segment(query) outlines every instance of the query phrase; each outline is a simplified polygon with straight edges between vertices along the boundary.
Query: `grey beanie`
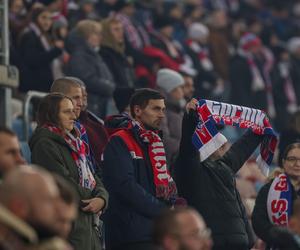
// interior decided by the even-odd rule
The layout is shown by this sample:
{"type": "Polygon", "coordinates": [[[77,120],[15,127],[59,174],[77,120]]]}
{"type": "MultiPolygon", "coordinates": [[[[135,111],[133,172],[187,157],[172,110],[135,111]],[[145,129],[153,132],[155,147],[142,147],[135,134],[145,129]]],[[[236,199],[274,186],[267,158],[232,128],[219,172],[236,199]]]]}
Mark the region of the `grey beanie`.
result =
{"type": "Polygon", "coordinates": [[[156,83],[158,87],[159,87],[167,93],[169,93],[176,88],[184,85],[184,80],[182,76],[177,72],[173,70],[164,68],[165,69],[160,69],[157,74],[157,78],[156,83]]]}
{"type": "Polygon", "coordinates": [[[188,29],[188,37],[191,39],[199,39],[206,38],[209,34],[209,30],[206,26],[201,23],[197,22],[195,22],[190,25],[188,29]]]}
{"type": "Polygon", "coordinates": [[[300,37],[294,37],[288,40],[288,46],[287,44],[288,49],[291,54],[295,53],[300,47],[300,37]]]}

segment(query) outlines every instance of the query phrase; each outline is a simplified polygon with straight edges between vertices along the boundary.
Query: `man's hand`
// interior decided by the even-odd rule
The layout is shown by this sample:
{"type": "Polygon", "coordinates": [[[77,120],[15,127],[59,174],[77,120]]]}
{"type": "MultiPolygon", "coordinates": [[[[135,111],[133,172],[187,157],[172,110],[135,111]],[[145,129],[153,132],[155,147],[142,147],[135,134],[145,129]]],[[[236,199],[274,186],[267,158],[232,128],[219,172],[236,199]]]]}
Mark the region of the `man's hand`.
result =
{"type": "Polygon", "coordinates": [[[105,203],[104,199],[100,198],[91,198],[93,199],[83,200],[82,201],[82,202],[87,204],[86,206],[81,209],[86,212],[99,213],[103,208],[105,204],[105,203]]]}
{"type": "Polygon", "coordinates": [[[191,112],[189,111],[192,110],[196,110],[197,108],[197,103],[198,103],[197,99],[193,98],[190,102],[187,103],[186,108],[187,113],[191,112]]]}

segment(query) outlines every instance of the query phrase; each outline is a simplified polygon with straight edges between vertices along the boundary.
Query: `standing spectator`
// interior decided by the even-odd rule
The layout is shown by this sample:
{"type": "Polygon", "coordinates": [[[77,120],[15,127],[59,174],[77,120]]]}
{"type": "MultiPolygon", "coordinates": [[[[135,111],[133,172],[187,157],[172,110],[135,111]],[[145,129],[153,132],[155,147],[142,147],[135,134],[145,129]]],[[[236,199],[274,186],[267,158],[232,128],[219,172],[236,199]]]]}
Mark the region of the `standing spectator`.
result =
{"type": "Polygon", "coordinates": [[[270,249],[276,245],[277,240],[273,233],[276,227],[288,227],[290,218],[293,212],[293,205],[298,196],[300,173],[300,143],[294,143],[287,146],[283,154],[282,166],[282,171],[278,171],[272,180],[265,184],[259,192],[256,201],[252,217],[252,222],[253,228],[258,237],[267,243],[267,249],[270,249]]]}
{"type": "Polygon", "coordinates": [[[39,164],[50,171],[60,175],[69,182],[77,193],[80,199],[80,205],[78,217],[74,223],[69,239],[75,250],[84,249],[101,249],[100,241],[97,229],[99,219],[98,217],[108,205],[108,193],[104,188],[102,183],[98,177],[94,176],[87,160],[87,149],[80,137],[80,133],[74,125],[76,117],[72,100],[68,97],[57,93],[53,93],[46,96],[41,102],[37,113],[38,127],[30,140],[30,146],[32,153],[32,162],[39,164]]]}
{"type": "Polygon", "coordinates": [[[166,98],[166,114],[162,121],[162,125],[161,127],[164,135],[163,139],[165,147],[168,162],[171,166],[174,161],[179,149],[179,144],[181,136],[181,125],[184,112],[185,102],[183,90],[184,83],[184,79],[180,74],[175,71],[168,69],[159,69],[157,76],[157,85],[162,92],[162,93],[166,98]]]}
{"type": "Polygon", "coordinates": [[[15,133],[9,129],[4,127],[0,127],[0,180],[2,179],[3,175],[16,168],[17,168],[17,166],[25,163],[25,161],[21,154],[20,145],[17,137],[15,133]]]}
{"type": "Polygon", "coordinates": [[[79,22],[74,30],[70,32],[67,42],[66,47],[70,55],[70,59],[66,69],[67,74],[79,78],[86,84],[87,92],[89,93],[88,106],[91,111],[101,118],[106,116],[108,101],[111,99],[113,91],[116,85],[112,74],[100,55],[99,54],[99,50],[101,45],[102,35],[102,26],[98,22],[89,20],[84,20],[79,22]]]}
{"type": "Polygon", "coordinates": [[[176,185],[168,171],[163,143],[158,133],[159,127],[164,116],[165,105],[164,98],[159,92],[149,89],[140,89],[135,92],[130,101],[130,108],[133,119],[130,123],[129,128],[122,129],[113,134],[104,152],[104,163],[103,176],[104,182],[110,194],[110,206],[105,214],[106,236],[106,244],[109,249],[152,249],[151,234],[152,219],[166,206],[174,204],[177,197],[176,185]]]}
{"type": "Polygon", "coordinates": [[[189,102],[192,98],[194,95],[195,90],[193,77],[189,76],[191,75],[183,74],[184,82],[183,90],[184,94],[184,99],[185,97],[186,102],[189,102]]]}
{"type": "Polygon", "coordinates": [[[300,37],[293,37],[295,38],[291,38],[288,42],[288,47],[291,57],[291,69],[290,74],[293,84],[294,89],[296,96],[298,108],[300,105],[300,83],[299,85],[300,78],[300,37]]]}
{"type": "Polygon", "coordinates": [[[232,103],[248,107],[251,107],[263,110],[267,112],[271,118],[274,118],[275,110],[273,99],[272,86],[270,75],[273,65],[273,55],[267,48],[262,45],[260,38],[251,33],[246,33],[241,37],[237,56],[232,59],[230,66],[231,96],[232,103]]]}
{"type": "Polygon", "coordinates": [[[32,13],[32,21],[27,28],[21,38],[19,48],[20,57],[22,61],[22,64],[20,70],[20,76],[21,80],[20,89],[23,93],[29,90],[36,90],[45,92],[49,91],[53,78],[53,63],[62,54],[62,50],[64,46],[64,42],[61,40],[57,40],[53,41],[49,31],[51,29],[52,23],[51,13],[46,8],[35,8],[32,13]]]}
{"type": "Polygon", "coordinates": [[[133,68],[128,61],[125,52],[125,46],[124,33],[122,24],[119,20],[114,17],[110,17],[102,21],[103,33],[103,37],[101,49],[100,54],[113,74],[117,87],[134,87],[134,72],[133,68]]]}
{"type": "Polygon", "coordinates": [[[251,249],[254,243],[253,235],[249,224],[247,218],[245,210],[235,184],[235,175],[262,141],[264,137],[255,134],[249,131],[228,149],[229,145],[226,143],[221,147],[215,151],[205,161],[200,161],[200,153],[192,143],[192,137],[198,122],[197,115],[192,111],[196,109],[197,100],[193,99],[187,106],[187,113],[184,115],[182,127],[182,136],[180,144],[179,154],[175,166],[175,173],[176,181],[178,186],[179,194],[186,198],[189,205],[194,207],[203,217],[211,230],[214,244],[213,250],[234,249],[244,250],[251,249]]]}
{"type": "Polygon", "coordinates": [[[218,75],[215,70],[212,62],[210,57],[209,49],[207,45],[208,42],[209,32],[208,28],[204,25],[200,23],[194,23],[189,26],[188,33],[188,38],[185,42],[186,53],[192,58],[193,63],[194,67],[198,72],[195,78],[196,96],[200,96],[205,99],[212,98],[215,89],[221,94],[224,82],[218,75]]]}
{"type": "Polygon", "coordinates": [[[211,233],[210,229],[207,227],[201,215],[195,210],[191,208],[177,208],[173,210],[167,210],[160,214],[155,220],[153,230],[153,238],[154,242],[164,250],[178,250],[182,249],[187,250],[208,250],[212,249],[212,240],[210,235],[211,233]]]}

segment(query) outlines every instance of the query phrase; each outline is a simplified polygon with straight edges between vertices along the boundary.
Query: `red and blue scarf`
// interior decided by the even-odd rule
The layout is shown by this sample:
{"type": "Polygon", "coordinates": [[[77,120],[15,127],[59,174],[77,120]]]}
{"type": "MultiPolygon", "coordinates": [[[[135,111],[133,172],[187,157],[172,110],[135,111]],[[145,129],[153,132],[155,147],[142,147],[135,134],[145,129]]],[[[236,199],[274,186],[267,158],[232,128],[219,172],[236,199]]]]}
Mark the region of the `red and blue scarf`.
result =
{"type": "Polygon", "coordinates": [[[217,124],[228,125],[234,126],[246,129],[250,128],[255,134],[264,135],[264,139],[260,147],[260,154],[257,159],[258,164],[264,174],[267,175],[269,170],[268,164],[269,166],[272,161],[277,143],[277,137],[275,132],[271,126],[267,117],[263,111],[246,107],[202,99],[198,101],[197,111],[199,118],[199,122],[193,135],[192,140],[195,147],[199,150],[201,162],[203,161],[223,145],[228,140],[220,133],[219,133],[216,127],[217,124]]]}
{"type": "Polygon", "coordinates": [[[175,183],[169,172],[167,167],[166,156],[164,146],[162,141],[160,137],[157,132],[151,130],[147,130],[140,125],[137,121],[131,121],[133,129],[137,130],[139,136],[143,142],[148,144],[148,153],[150,160],[152,168],[154,178],[154,182],[156,189],[156,197],[162,199],[171,201],[177,199],[177,188],[175,183]]]}
{"type": "Polygon", "coordinates": [[[273,181],[270,187],[267,200],[267,209],[268,215],[270,222],[276,225],[281,226],[287,227],[288,225],[289,219],[292,212],[292,185],[288,176],[283,173],[276,177],[273,181]]]}
{"type": "Polygon", "coordinates": [[[62,137],[68,145],[71,152],[71,155],[76,164],[77,168],[78,166],[79,182],[80,186],[92,190],[95,188],[96,184],[94,177],[87,161],[88,147],[86,147],[84,142],[80,139],[80,131],[76,128],[78,127],[74,127],[75,133],[78,136],[75,136],[69,132],[62,133],[64,132],[59,128],[55,126],[48,124],[47,124],[43,126],[43,127],[56,134],[62,137]]]}

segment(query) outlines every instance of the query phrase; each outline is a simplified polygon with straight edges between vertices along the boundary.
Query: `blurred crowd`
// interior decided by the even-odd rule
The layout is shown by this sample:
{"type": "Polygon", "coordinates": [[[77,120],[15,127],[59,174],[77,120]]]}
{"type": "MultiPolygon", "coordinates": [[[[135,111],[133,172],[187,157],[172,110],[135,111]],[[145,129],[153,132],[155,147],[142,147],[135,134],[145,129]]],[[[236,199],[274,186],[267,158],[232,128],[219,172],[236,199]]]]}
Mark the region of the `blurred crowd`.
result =
{"type": "MultiPolygon", "coordinates": [[[[28,143],[30,154],[25,161],[21,153],[19,143],[15,133],[5,128],[0,128],[0,177],[3,181],[0,187],[0,249],[144,249],[188,249],[216,250],[235,249],[300,249],[299,191],[300,135],[300,0],[67,0],[9,0],[10,64],[18,66],[21,84],[12,97],[22,102],[30,89],[48,94],[30,109],[36,127],[28,143]],[[264,138],[251,134],[241,136],[242,130],[219,127],[230,141],[222,154],[208,158],[213,163],[202,163],[187,140],[196,127],[193,115],[193,98],[206,99],[244,106],[265,111],[280,139],[271,168],[276,170],[268,178],[263,175],[251,155],[264,138]],[[292,191],[278,193],[275,187],[287,184],[292,191]],[[283,195],[289,204],[277,204],[276,195],[283,195]],[[281,214],[287,214],[290,230],[276,226],[288,224],[281,214]],[[156,172],[156,163],[163,169],[161,174],[156,172]],[[26,160],[42,167],[28,166],[26,160]],[[17,234],[12,236],[6,226],[17,234]],[[253,228],[256,236],[251,237],[253,228]]],[[[16,112],[15,119],[22,119],[20,112],[16,112]]]]}

